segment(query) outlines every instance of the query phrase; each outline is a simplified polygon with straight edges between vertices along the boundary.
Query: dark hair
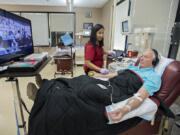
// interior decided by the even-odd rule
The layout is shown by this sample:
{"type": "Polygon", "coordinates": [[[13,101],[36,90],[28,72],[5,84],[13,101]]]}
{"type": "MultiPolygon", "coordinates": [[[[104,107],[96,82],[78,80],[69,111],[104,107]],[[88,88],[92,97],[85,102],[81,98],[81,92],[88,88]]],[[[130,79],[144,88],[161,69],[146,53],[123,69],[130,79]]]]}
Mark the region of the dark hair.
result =
{"type": "Polygon", "coordinates": [[[159,63],[159,55],[157,51],[158,50],[152,49],[153,52],[155,56],[152,62],[152,64],[154,67],[158,65],[157,64],[159,63]]]}
{"type": "MultiPolygon", "coordinates": [[[[104,30],[104,26],[100,24],[96,24],[93,28],[92,26],[90,38],[90,42],[92,43],[94,47],[96,46],[96,42],[97,40],[96,35],[97,31],[98,31],[103,28],[104,30]]],[[[99,45],[102,46],[104,45],[104,39],[101,40],[103,41],[99,41],[99,45]]]]}

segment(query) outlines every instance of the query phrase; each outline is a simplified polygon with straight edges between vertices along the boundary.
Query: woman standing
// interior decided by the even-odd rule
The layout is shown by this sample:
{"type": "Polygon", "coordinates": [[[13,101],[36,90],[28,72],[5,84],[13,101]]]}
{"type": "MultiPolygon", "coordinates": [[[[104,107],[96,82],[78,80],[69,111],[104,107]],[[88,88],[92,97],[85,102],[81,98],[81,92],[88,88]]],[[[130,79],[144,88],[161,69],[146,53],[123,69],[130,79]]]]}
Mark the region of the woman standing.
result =
{"type": "Polygon", "coordinates": [[[86,43],[85,48],[85,59],[84,70],[87,75],[89,71],[94,71],[98,72],[102,74],[108,74],[109,72],[109,70],[105,68],[103,68],[103,64],[104,62],[103,58],[104,54],[107,54],[112,55],[116,53],[113,51],[107,51],[109,52],[104,51],[103,47],[104,45],[104,26],[100,24],[96,24],[92,29],[91,31],[90,40],[86,43]]]}

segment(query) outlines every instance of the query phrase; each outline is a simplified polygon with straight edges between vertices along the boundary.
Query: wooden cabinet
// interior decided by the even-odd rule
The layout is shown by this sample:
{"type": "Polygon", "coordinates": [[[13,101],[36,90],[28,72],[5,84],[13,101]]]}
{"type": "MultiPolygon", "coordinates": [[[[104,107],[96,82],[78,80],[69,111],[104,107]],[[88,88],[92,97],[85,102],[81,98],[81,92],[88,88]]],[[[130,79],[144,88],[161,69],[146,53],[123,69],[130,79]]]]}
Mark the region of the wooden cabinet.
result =
{"type": "Polygon", "coordinates": [[[57,74],[61,74],[70,73],[73,78],[73,58],[71,56],[67,55],[62,55],[64,56],[54,56],[54,59],[57,67],[57,71],[55,72],[54,76],[55,78],[57,74]]]}

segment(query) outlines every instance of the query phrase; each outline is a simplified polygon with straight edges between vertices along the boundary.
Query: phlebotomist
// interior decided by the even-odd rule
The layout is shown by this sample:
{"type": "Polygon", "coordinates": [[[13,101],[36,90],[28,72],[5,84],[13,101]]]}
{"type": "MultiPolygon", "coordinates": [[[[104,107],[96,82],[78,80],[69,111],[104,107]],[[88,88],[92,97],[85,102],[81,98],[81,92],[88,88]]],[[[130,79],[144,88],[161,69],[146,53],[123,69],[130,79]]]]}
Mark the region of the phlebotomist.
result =
{"type": "Polygon", "coordinates": [[[103,68],[103,62],[104,64],[103,56],[104,54],[113,55],[116,53],[114,51],[110,51],[106,52],[103,48],[104,44],[104,26],[100,24],[96,24],[92,29],[91,31],[90,40],[86,43],[85,48],[85,59],[84,70],[87,75],[89,71],[94,71],[98,72],[102,74],[108,74],[109,72],[109,70],[105,68],[103,68]]]}

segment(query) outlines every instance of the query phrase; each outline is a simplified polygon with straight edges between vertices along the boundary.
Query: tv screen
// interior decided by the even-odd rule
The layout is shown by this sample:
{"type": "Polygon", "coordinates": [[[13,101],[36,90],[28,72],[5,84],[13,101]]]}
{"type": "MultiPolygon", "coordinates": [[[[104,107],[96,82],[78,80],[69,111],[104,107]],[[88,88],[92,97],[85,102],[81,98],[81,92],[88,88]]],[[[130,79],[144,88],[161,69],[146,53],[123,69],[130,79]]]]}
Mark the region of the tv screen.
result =
{"type": "Polygon", "coordinates": [[[1,9],[0,10],[0,64],[13,60],[19,57],[25,56],[34,52],[33,48],[32,31],[31,25],[31,21],[27,19],[14,14],[1,9]]]}
{"type": "Polygon", "coordinates": [[[60,37],[60,41],[62,41],[62,42],[65,46],[72,45],[73,44],[73,40],[69,33],[67,33],[65,34],[60,37]]]}
{"type": "Polygon", "coordinates": [[[122,24],[122,32],[129,32],[128,23],[128,21],[123,21],[122,24]]]}
{"type": "MultiPolygon", "coordinates": [[[[58,31],[60,32],[51,32],[51,45],[52,47],[56,47],[59,43],[63,44],[63,42],[61,38],[61,36],[62,36],[68,33],[71,37],[73,39],[74,39],[73,36],[74,38],[73,32],[68,32],[60,31],[62,32],[58,31]]],[[[73,41],[74,43],[74,40],[73,41]]]]}
{"type": "Polygon", "coordinates": [[[68,42],[71,43],[69,42],[74,42],[73,39],[73,32],[58,32],[57,35],[58,40],[58,44],[61,43],[63,45],[71,45],[73,44],[68,44],[68,42]],[[64,37],[66,38],[63,38],[64,37]],[[68,37],[68,38],[67,39],[67,37],[68,37]]]}

